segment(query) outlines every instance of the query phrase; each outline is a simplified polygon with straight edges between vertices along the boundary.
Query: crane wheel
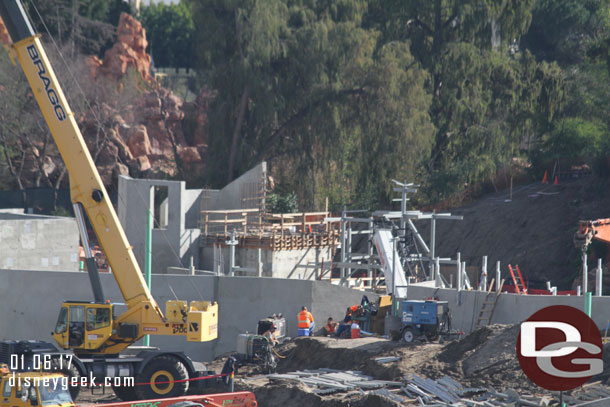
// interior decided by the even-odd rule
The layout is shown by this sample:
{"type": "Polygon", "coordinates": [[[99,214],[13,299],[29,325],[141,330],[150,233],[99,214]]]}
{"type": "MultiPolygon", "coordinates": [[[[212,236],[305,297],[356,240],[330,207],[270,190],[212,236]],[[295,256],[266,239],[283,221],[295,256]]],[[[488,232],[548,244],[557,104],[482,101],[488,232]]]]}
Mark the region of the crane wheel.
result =
{"type": "MultiPolygon", "coordinates": [[[[68,358],[64,358],[61,362],[57,359],[53,359],[51,362],[51,366],[50,371],[57,372],[61,373],[68,377],[69,383],[72,383],[72,378],[76,376],[76,383],[80,383],[81,372],[74,364],[70,364],[68,358]]],[[[79,394],[81,389],[80,384],[73,385],[69,384],[68,388],[71,396],[74,401],[76,400],[79,394]]]]}
{"type": "Polygon", "coordinates": [[[138,397],[136,393],[136,389],[132,386],[112,386],[112,387],[114,391],[115,395],[123,401],[129,402],[130,401],[134,401],[138,399],[138,397]]]}
{"type": "Polygon", "coordinates": [[[148,383],[145,385],[136,385],[136,394],[141,400],[159,398],[178,397],[186,395],[190,383],[186,381],[189,377],[186,367],[179,359],[169,355],[162,355],[154,358],[145,366],[141,373],[137,375],[136,383],[148,383]]]}

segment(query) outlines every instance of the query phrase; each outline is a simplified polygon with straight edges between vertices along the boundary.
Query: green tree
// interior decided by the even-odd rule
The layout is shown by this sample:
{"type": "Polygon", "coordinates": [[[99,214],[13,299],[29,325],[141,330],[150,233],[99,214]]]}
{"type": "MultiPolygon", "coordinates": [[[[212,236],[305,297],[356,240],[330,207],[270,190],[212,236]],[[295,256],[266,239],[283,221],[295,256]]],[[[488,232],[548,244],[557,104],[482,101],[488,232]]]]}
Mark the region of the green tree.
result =
{"type": "Polygon", "coordinates": [[[428,77],[411,55],[406,43],[381,44],[377,30],[361,28],[366,2],[360,1],[321,2],[307,1],[210,1],[189,1],[197,28],[196,41],[202,80],[219,92],[210,112],[210,153],[216,182],[231,179],[260,160],[270,160],[281,183],[299,191],[299,198],[309,208],[319,205],[326,195],[332,203],[348,203],[364,189],[387,196],[388,175],[401,174],[400,178],[415,176],[431,145],[433,128],[428,116],[430,98],[423,89],[428,77]]]}
{"type": "Polygon", "coordinates": [[[26,3],[28,13],[36,31],[45,35],[51,35],[58,44],[71,44],[70,57],[74,58],[78,53],[93,54],[102,56],[104,51],[112,45],[116,39],[116,26],[121,12],[132,13],[129,5],[121,0],[39,0],[26,3]]]}
{"type": "Polygon", "coordinates": [[[143,25],[147,31],[147,37],[149,44],[149,49],[156,65],[163,67],[191,68],[194,66],[193,61],[193,43],[194,25],[189,8],[182,2],[177,4],[167,5],[162,3],[152,4],[142,8],[140,17],[143,25]]]}
{"type": "Polygon", "coordinates": [[[431,158],[428,164],[429,186],[442,193],[431,199],[437,199],[493,175],[499,167],[506,165],[518,153],[521,144],[548,130],[550,122],[561,107],[564,93],[561,72],[554,64],[538,64],[528,52],[519,52],[518,40],[529,27],[534,1],[415,0],[407,1],[390,0],[382,1],[373,0],[365,20],[367,25],[381,29],[385,41],[409,39],[412,52],[416,59],[432,76],[427,88],[433,99],[429,114],[437,130],[431,158]]]}

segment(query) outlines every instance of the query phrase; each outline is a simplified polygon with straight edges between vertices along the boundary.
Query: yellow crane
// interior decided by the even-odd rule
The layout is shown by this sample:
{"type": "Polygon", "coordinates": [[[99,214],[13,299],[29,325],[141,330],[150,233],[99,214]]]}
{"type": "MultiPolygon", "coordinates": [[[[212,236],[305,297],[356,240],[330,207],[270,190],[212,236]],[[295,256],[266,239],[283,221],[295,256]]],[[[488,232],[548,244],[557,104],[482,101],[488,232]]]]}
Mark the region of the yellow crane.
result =
{"type": "MultiPolygon", "coordinates": [[[[96,377],[133,376],[137,382],[150,383],[132,388],[114,388],[117,395],[125,400],[181,396],[189,389],[189,379],[203,374],[184,353],[145,350],[132,357],[121,357],[120,352],[146,335],[185,335],[188,341],[204,342],[217,338],[218,304],[205,301],[168,301],[164,314],[149,291],[137,262],[93,161],[39,38],[32,28],[20,0],[0,0],[0,14],[14,43],[7,48],[13,62],[21,65],[69,173],[71,199],[87,256],[87,264],[95,301],[67,301],[62,305],[53,335],[62,350],[72,350],[75,356],[71,374],[92,375],[96,377]],[[105,253],[128,310],[115,316],[117,309],[104,296],[94,259],[90,252],[84,218],[85,212],[105,253]]],[[[55,358],[63,358],[62,353],[49,343],[28,341],[30,345],[22,345],[26,350],[53,354],[55,358]]],[[[24,350],[13,344],[5,345],[17,352],[24,350]]]]}

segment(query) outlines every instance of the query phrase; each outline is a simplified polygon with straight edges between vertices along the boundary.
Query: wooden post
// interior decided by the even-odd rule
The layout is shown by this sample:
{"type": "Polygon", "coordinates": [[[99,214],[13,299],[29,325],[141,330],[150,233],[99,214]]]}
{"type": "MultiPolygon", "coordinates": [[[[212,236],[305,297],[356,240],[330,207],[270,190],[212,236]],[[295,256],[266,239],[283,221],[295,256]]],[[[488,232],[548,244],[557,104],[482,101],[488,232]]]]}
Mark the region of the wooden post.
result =
{"type": "Polygon", "coordinates": [[[243,231],[244,235],[246,234],[247,230],[247,213],[243,212],[242,212],[243,220],[243,231]]]}
{"type": "Polygon", "coordinates": [[[208,212],[205,212],[204,235],[207,236],[208,234],[208,216],[209,216],[208,212]]]}
{"type": "Polygon", "coordinates": [[[284,235],[284,215],[282,212],[281,217],[281,236],[283,239],[284,235]]]}
{"type": "Polygon", "coordinates": [[[224,231],[225,235],[227,235],[228,215],[227,211],[226,213],[225,211],[224,224],[224,231]]]}
{"type": "Polygon", "coordinates": [[[302,232],[303,236],[305,234],[305,230],[306,216],[305,212],[303,212],[302,215],[302,232]]]}

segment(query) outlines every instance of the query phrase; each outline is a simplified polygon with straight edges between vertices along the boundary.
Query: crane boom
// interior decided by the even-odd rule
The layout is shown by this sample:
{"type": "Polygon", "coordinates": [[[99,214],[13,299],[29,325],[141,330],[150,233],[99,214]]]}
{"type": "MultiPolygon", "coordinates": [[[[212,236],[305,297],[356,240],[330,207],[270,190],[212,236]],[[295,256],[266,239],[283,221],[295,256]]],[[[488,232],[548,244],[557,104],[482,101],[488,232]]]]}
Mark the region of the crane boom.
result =
{"type": "Polygon", "coordinates": [[[20,63],[69,173],[71,199],[78,215],[80,206],[84,209],[109,262],[128,310],[107,324],[106,320],[114,317],[111,304],[103,304],[100,284],[96,292],[96,283],[92,280],[96,303],[78,302],[64,303],[54,335],[61,347],[83,354],[115,354],[147,334],[162,335],[186,335],[189,341],[207,341],[217,338],[217,304],[201,301],[192,301],[188,308],[185,301],[170,301],[166,306],[167,318],[163,313],[148,289],[131,247],[123,230],[68,103],[50,64],[39,37],[34,31],[19,0],[0,0],[0,14],[14,43],[8,48],[12,61],[20,63]],[[85,313],[88,322],[85,327],[85,313]]]}

